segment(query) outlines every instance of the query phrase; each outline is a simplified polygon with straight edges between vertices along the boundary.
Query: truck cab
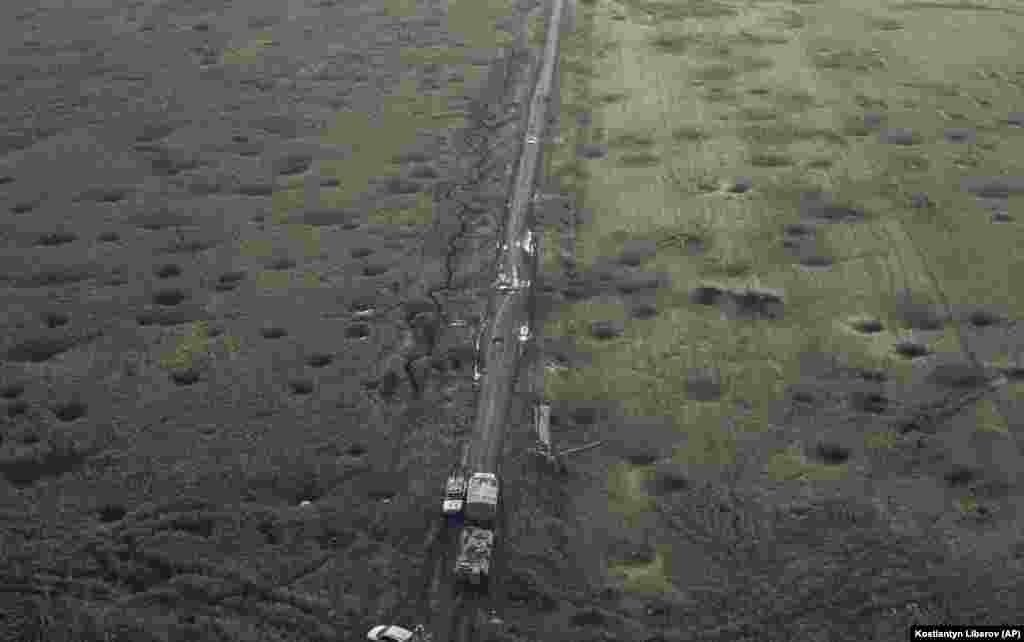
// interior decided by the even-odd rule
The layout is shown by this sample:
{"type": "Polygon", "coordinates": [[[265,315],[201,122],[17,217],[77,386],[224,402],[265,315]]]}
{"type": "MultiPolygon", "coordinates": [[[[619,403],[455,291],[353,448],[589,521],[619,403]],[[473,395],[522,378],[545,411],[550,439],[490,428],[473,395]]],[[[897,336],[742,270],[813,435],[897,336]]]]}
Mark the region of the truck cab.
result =
{"type": "Polygon", "coordinates": [[[446,483],[444,497],[442,504],[442,512],[444,516],[450,517],[459,515],[463,510],[466,496],[467,482],[466,477],[460,473],[456,473],[449,477],[446,483]]]}

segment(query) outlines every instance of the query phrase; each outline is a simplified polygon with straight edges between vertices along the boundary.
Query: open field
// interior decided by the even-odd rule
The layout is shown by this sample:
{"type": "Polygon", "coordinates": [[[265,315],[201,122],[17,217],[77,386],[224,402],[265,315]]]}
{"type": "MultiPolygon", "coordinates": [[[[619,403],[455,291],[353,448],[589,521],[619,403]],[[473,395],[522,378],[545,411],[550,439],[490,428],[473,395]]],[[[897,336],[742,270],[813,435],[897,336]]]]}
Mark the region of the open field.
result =
{"type": "MultiPolygon", "coordinates": [[[[793,639],[895,638],[907,617],[942,619],[944,568],[922,566],[892,582],[862,582],[815,600],[808,611],[786,611],[806,600],[804,570],[826,583],[855,573],[842,556],[855,554],[857,537],[884,538],[909,559],[918,554],[990,570],[1011,585],[1022,558],[1020,511],[1024,404],[1022,315],[1024,164],[1024,68],[1009,52],[1020,48],[1024,9],[1017,2],[984,4],[586,0],[576,6],[576,28],[563,44],[560,127],[548,142],[551,172],[574,212],[545,218],[543,268],[547,296],[545,393],[554,405],[553,436],[567,446],[604,437],[601,455],[581,455],[574,492],[578,519],[600,532],[609,552],[588,557],[605,566],[604,580],[628,594],[668,600],[678,638],[735,639],[740,633],[782,640],[772,617],[786,621],[793,639]],[[786,578],[759,598],[741,593],[761,573],[786,578]],[[642,538],[648,551],[639,561],[614,553],[615,542],[642,538]],[[823,531],[849,534],[849,547],[822,553],[823,531]],[[866,616],[865,594],[905,594],[866,616]],[[786,562],[807,547],[819,547],[813,562],[786,562]]],[[[1007,593],[993,590],[973,621],[989,621],[1014,611],[1007,593]]]]}
{"type": "MultiPolygon", "coordinates": [[[[1024,176],[1024,70],[1008,52],[1020,49],[1024,9],[1017,3],[659,0],[583,0],[571,4],[559,72],[560,117],[547,139],[538,302],[544,321],[542,355],[556,447],[605,441],[552,472],[530,457],[529,397],[516,400],[504,443],[502,553],[491,613],[475,632],[488,641],[901,639],[909,622],[1009,623],[1021,609],[1020,438],[1024,408],[1020,291],[1024,176]]],[[[522,86],[544,35],[544,4],[503,0],[97,0],[1,3],[0,173],[0,641],[362,641],[371,625],[443,620],[449,606],[431,589],[446,538],[438,535],[437,494],[473,424],[475,347],[523,115],[522,86]]]]}

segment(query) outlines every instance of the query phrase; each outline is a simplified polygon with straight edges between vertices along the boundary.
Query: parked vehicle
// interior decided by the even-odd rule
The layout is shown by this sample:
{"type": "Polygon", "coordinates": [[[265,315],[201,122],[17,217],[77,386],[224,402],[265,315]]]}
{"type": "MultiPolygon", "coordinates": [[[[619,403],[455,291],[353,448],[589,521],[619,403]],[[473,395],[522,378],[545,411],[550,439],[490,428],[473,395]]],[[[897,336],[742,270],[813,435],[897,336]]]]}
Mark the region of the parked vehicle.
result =
{"type": "Polygon", "coordinates": [[[396,625],[378,625],[370,630],[367,634],[367,639],[376,642],[420,642],[420,636],[412,631],[396,625]]]}
{"type": "Polygon", "coordinates": [[[467,489],[467,481],[465,476],[460,473],[456,473],[448,478],[445,488],[445,493],[442,507],[442,511],[445,516],[455,516],[463,511],[467,489]]]}
{"type": "Polygon", "coordinates": [[[495,473],[477,472],[470,476],[467,485],[464,513],[466,524],[461,530],[455,572],[458,579],[479,587],[485,587],[488,581],[495,537],[494,527],[497,516],[499,497],[499,482],[495,473]]]}
{"type": "Polygon", "coordinates": [[[456,564],[456,577],[477,587],[486,586],[489,576],[490,566],[494,540],[494,530],[468,526],[461,531],[459,551],[456,564]]]}
{"type": "Polygon", "coordinates": [[[497,476],[492,473],[477,472],[472,475],[467,484],[466,499],[464,508],[466,519],[469,524],[484,527],[492,525],[496,519],[499,497],[499,484],[497,476]]]}

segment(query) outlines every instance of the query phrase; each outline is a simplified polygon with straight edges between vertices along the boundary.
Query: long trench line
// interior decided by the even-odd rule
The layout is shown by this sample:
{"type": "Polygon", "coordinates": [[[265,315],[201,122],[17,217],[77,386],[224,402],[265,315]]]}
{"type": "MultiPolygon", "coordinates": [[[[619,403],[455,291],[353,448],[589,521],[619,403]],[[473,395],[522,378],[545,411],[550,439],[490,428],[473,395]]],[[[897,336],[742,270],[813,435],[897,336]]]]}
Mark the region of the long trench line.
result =
{"type": "MultiPolygon", "coordinates": [[[[460,459],[461,469],[500,473],[500,458],[513,388],[524,346],[533,334],[530,327],[533,272],[536,261],[535,235],[528,222],[538,170],[541,142],[549,118],[548,107],[557,60],[564,0],[553,0],[549,15],[545,45],[540,61],[531,63],[529,73],[518,93],[516,104],[528,103],[518,126],[523,133],[509,181],[509,192],[498,240],[494,262],[498,276],[486,292],[488,299],[487,314],[479,321],[474,379],[478,390],[478,400],[473,431],[460,459]]],[[[417,612],[418,623],[427,622],[428,641],[437,642],[473,640],[484,612],[494,606],[496,590],[485,596],[463,590],[454,580],[453,568],[460,528],[449,524],[437,524],[429,530],[427,555],[408,596],[415,604],[398,605],[394,614],[417,612]]],[[[501,551],[501,535],[506,522],[505,507],[502,502],[496,542],[496,550],[501,551]]],[[[448,263],[448,280],[442,290],[450,287],[453,267],[448,263]]],[[[526,50],[525,36],[519,48],[526,50]]],[[[456,236],[466,233],[464,224],[456,236]]],[[[456,193],[446,195],[457,201],[456,193]]],[[[452,244],[448,252],[457,251],[452,244]]]]}
{"type": "MultiPolygon", "coordinates": [[[[500,476],[501,457],[515,382],[527,344],[535,339],[537,332],[533,325],[532,304],[538,246],[530,218],[541,160],[542,142],[551,120],[552,93],[557,67],[566,0],[553,0],[547,23],[545,43],[527,115],[513,187],[506,214],[504,239],[498,250],[498,273],[491,290],[488,309],[494,311],[494,316],[484,320],[478,357],[484,368],[480,375],[480,388],[472,438],[466,461],[470,470],[493,472],[500,476]]],[[[471,642],[487,608],[494,606],[501,577],[491,579],[490,599],[467,594],[458,586],[453,587],[453,618],[443,642],[471,642]]],[[[504,502],[500,502],[502,515],[493,555],[496,560],[504,548],[502,538],[507,519],[504,502]]],[[[492,560],[492,569],[499,570],[492,560]]]]}

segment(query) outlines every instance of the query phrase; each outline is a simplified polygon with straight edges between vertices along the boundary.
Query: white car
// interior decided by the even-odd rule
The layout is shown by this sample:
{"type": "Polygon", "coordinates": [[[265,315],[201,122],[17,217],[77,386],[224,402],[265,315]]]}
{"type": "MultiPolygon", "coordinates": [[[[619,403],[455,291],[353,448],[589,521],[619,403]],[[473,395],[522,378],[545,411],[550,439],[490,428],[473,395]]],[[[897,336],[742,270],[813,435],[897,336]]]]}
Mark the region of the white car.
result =
{"type": "Polygon", "coordinates": [[[466,478],[462,475],[457,474],[449,477],[446,483],[444,499],[442,505],[442,511],[445,516],[452,516],[461,513],[464,507],[464,502],[466,494],[467,482],[466,478]]]}
{"type": "Polygon", "coordinates": [[[367,634],[367,639],[376,642],[416,642],[414,633],[402,627],[394,625],[378,625],[370,630],[367,634]]]}
{"type": "Polygon", "coordinates": [[[463,508],[463,500],[459,499],[445,499],[443,502],[442,511],[445,516],[453,516],[459,514],[463,508]]]}

